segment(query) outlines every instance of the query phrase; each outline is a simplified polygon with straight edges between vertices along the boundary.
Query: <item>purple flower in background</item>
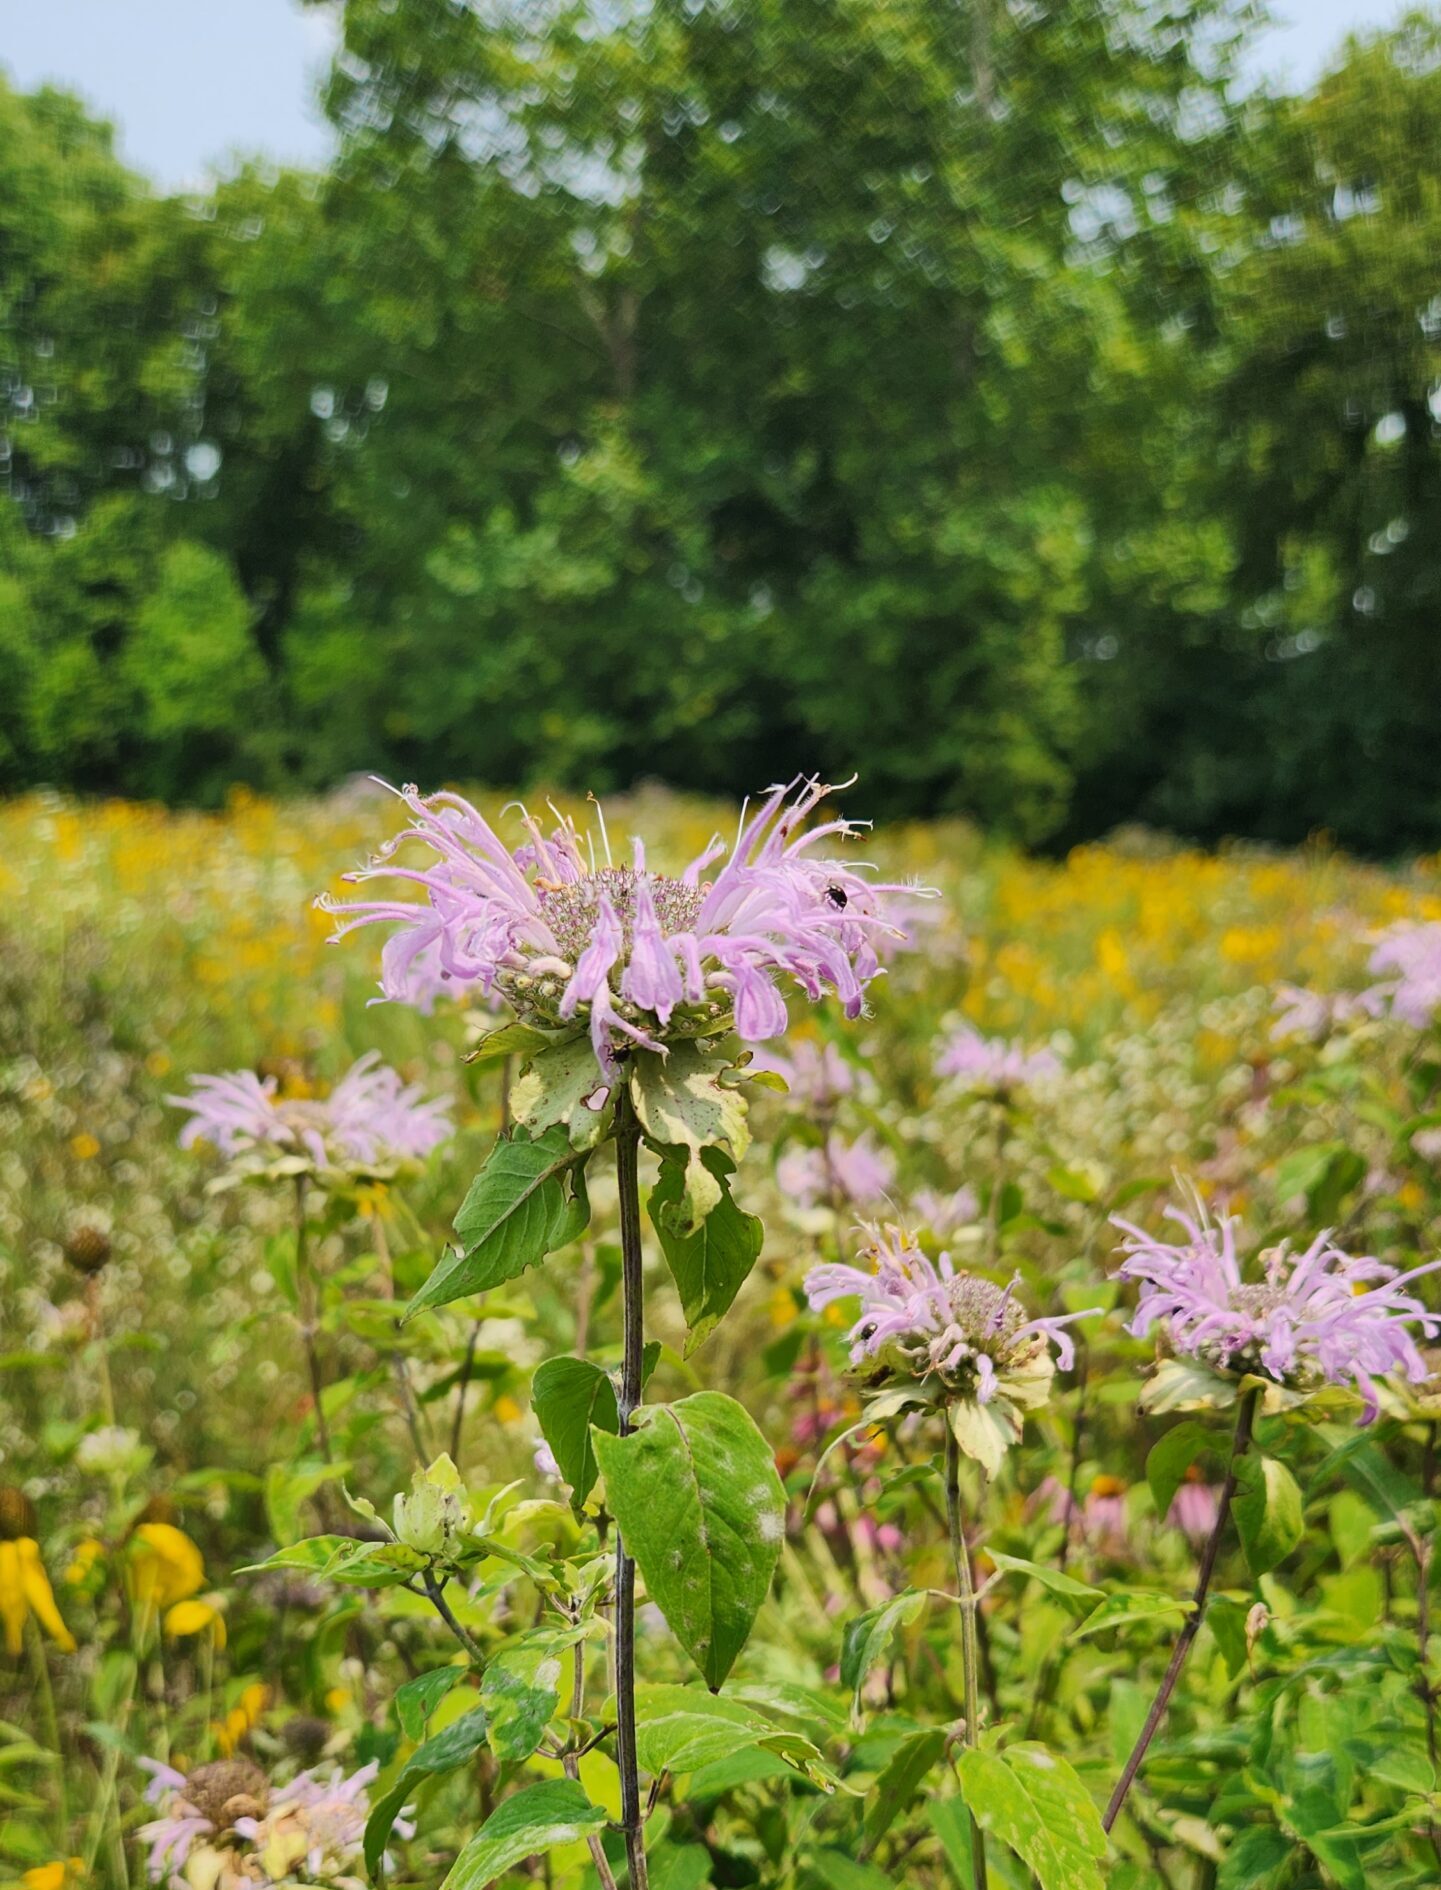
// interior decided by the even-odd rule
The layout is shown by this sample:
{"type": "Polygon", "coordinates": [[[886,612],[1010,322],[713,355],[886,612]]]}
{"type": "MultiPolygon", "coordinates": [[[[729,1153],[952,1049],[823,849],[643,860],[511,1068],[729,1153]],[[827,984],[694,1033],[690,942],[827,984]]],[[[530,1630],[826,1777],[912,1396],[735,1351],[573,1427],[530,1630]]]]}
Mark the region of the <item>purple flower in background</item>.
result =
{"type": "Polygon", "coordinates": [[[1049,1344],[1053,1344],[1062,1369],[1073,1364],[1074,1347],[1065,1327],[1084,1314],[1029,1320],[1015,1294],[1016,1278],[1004,1287],[955,1267],[946,1253],[933,1263],[906,1232],[892,1227],[871,1230],[870,1269],[832,1262],[810,1269],[804,1287],[813,1311],[852,1296],[860,1300],[860,1314],[849,1334],[853,1365],[884,1359],[919,1379],[935,1376],[944,1387],[988,1404],[1003,1387],[1003,1379],[1044,1356],[1050,1376],[1049,1344]]]}
{"type": "Polygon", "coordinates": [[[842,1100],[858,1092],[868,1093],[874,1087],[868,1072],[856,1068],[835,1045],[802,1038],[793,1043],[788,1053],[768,1050],[755,1054],[751,1068],[775,1072],[785,1080],[791,1101],[796,1105],[812,1111],[829,1111],[842,1100]]]}
{"type": "Polygon", "coordinates": [[[1061,1074],[1062,1067],[1056,1055],[1045,1049],[1028,1051],[1015,1042],[984,1037],[973,1025],[963,1024],[946,1040],[935,1062],[937,1075],[958,1078],[968,1089],[1006,1093],[1050,1081],[1061,1074]]]}
{"type": "Polygon", "coordinates": [[[302,1155],[318,1169],[380,1166],[402,1159],[421,1159],[453,1133],[447,1103],[426,1096],[418,1085],[409,1085],[373,1051],[361,1056],[325,1099],[280,1097],[276,1080],[245,1071],[192,1077],[192,1094],[165,1098],[173,1105],[191,1113],[178,1139],[186,1149],[202,1138],[213,1143],[228,1158],[268,1153],[302,1155]]]}
{"type": "Polygon", "coordinates": [[[874,1205],[884,1199],[895,1178],[895,1161],[888,1151],[875,1145],[868,1131],[851,1143],[833,1133],[822,1148],[792,1148],[779,1159],[776,1169],[777,1182],[785,1194],[806,1209],[822,1203],[860,1207],[874,1205]]]}
{"type": "Polygon", "coordinates": [[[1392,1013],[1417,1030],[1428,1028],[1441,1010],[1441,921],[1403,922],[1392,925],[1381,934],[1367,966],[1374,973],[1393,973],[1375,984],[1365,996],[1376,1004],[1387,1003],[1392,1013]]]}
{"type": "Polygon", "coordinates": [[[876,941],[887,930],[886,897],[906,889],[874,884],[853,868],[814,851],[823,840],[855,834],[855,824],[838,818],[801,832],[804,821],[831,789],[813,780],[774,790],[750,819],[744,809],[735,845],[712,880],[704,875],[729,850],[716,838],[678,878],[649,871],[639,839],[630,866],[614,865],[602,817],[600,859],[591,839],[565,818],[549,836],[522,807],[526,842],[512,851],[471,803],[449,792],[424,799],[411,787],[400,794],[413,819],[354,880],[397,878],[420,889],[421,898],[319,904],[340,916],[337,939],[361,924],[394,924],[382,953],[382,989],[389,995],[405,995],[416,959],[432,954],[448,977],[500,997],[525,1021],[549,1028],[584,1022],[602,1069],[612,1075],[622,1040],[659,1050],[665,1041],[711,1031],[729,1011],[739,1036],[753,1043],[781,1035],[788,1021],[778,976],[787,976],[813,1001],[832,988],[852,1018],[862,1012],[865,986],[880,971],[876,941]],[[409,840],[429,849],[430,861],[416,867],[395,864],[396,851],[409,840]]]}
{"type": "Polygon", "coordinates": [[[1211,1221],[1197,1200],[1192,1213],[1170,1206],[1166,1214],[1182,1227],[1186,1239],[1172,1245],[1114,1216],[1125,1237],[1119,1277],[1140,1282],[1140,1301],[1129,1328],[1136,1337],[1163,1323],[1172,1348],[1220,1370],[1258,1373],[1292,1389],[1309,1390],[1322,1382],[1355,1387],[1363,1399],[1363,1422],[1370,1422],[1378,1408],[1374,1379],[1398,1371],[1413,1384],[1430,1376],[1409,1327],[1429,1338],[1441,1331],[1441,1319],[1402,1287],[1441,1266],[1441,1259],[1403,1273],[1370,1256],[1351,1257],[1333,1245],[1326,1229],[1298,1256],[1285,1244],[1261,1254],[1261,1278],[1247,1282],[1237,1257],[1235,1217],[1211,1221]]]}
{"type": "Polygon", "coordinates": [[[962,1228],[976,1224],[980,1216],[980,1203],[975,1191],[968,1183],[948,1194],[929,1189],[921,1189],[913,1197],[914,1218],[942,1241],[947,1240],[962,1228]]]}
{"type": "Polygon", "coordinates": [[[1382,1010],[1382,1003],[1373,992],[1353,993],[1319,993],[1284,982],[1276,988],[1273,1006],[1278,1013],[1270,1034],[1275,1039],[1299,1036],[1317,1041],[1359,1017],[1375,1017],[1382,1010]]]}
{"type": "Polygon", "coordinates": [[[1037,1488],[1031,1504],[1044,1513],[1048,1521],[1065,1527],[1070,1535],[1103,1553],[1115,1557],[1125,1556],[1130,1547],[1130,1531],[1125,1482],[1112,1476],[1102,1474],[1094,1477],[1084,1497],[1077,1497],[1053,1476],[1047,1476],[1037,1488]]]}

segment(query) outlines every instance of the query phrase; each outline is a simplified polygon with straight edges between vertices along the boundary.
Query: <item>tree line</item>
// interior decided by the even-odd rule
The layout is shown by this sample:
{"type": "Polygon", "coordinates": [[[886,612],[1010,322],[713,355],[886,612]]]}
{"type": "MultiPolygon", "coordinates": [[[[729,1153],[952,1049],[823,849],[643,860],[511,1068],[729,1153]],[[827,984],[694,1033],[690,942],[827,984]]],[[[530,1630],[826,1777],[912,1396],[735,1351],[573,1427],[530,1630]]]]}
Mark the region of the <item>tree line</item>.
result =
{"type": "Polygon", "coordinates": [[[1441,845],[1441,456],[1441,21],[1429,13],[1351,43],[1308,95],[1278,97],[1235,81],[1256,11],[1249,0],[648,0],[349,1],[325,96],[339,148],[323,176],[245,166],[201,195],[157,195],[117,162],[108,129],[64,93],[0,91],[0,700],[0,790],[34,785],[212,803],[234,782],[306,790],[373,767],[399,778],[618,787],[649,776],[703,790],[860,768],[870,806],[887,815],[961,812],[1025,842],[1058,844],[1135,820],[1196,836],[1295,841],[1320,828],[1376,852],[1441,845]]]}

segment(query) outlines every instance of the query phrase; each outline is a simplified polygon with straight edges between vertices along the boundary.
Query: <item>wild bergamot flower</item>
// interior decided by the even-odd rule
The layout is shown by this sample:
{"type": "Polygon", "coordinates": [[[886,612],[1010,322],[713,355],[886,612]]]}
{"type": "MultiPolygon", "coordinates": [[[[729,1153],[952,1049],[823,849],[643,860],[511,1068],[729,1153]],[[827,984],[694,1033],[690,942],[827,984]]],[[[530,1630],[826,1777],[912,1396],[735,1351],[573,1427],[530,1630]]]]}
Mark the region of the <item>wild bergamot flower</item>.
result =
{"type": "Polygon", "coordinates": [[[600,847],[566,818],[549,835],[523,807],[518,811],[527,839],[512,850],[470,802],[451,792],[424,798],[410,786],[400,791],[413,819],[354,880],[396,878],[421,888],[421,900],[320,901],[342,919],[335,937],[372,922],[396,925],[382,953],[382,991],[404,1001],[415,989],[416,965],[503,1000],[521,1020],[546,1029],[584,1021],[602,1071],[612,1076],[624,1042],[656,1050],[679,1038],[714,1035],[730,1018],[739,1037],[754,1043],[782,1035],[789,1020],[777,978],[785,974],[813,1001],[831,987],[851,1017],[861,1013],[865,986],[880,971],[877,943],[887,930],[886,897],[904,888],[875,884],[855,868],[816,852],[821,841],[853,836],[856,825],[839,817],[801,832],[805,820],[832,789],[814,780],[772,790],[756,814],[743,818],[733,848],[715,838],[678,878],[648,869],[643,842],[635,839],[631,864],[615,864],[601,816],[600,847]],[[425,864],[401,865],[395,857],[406,841],[429,849],[425,864]],[[707,871],[730,852],[711,879],[707,871]]]}
{"type": "Polygon", "coordinates": [[[1375,1379],[1399,1372],[1408,1382],[1419,1383],[1430,1374],[1409,1327],[1430,1338],[1441,1332],[1441,1318],[1403,1288],[1441,1266],[1440,1259],[1401,1273],[1373,1256],[1352,1257],[1333,1244],[1330,1229],[1319,1233],[1303,1253],[1294,1253],[1288,1242],[1264,1251],[1248,1277],[1237,1254],[1237,1218],[1226,1214],[1213,1220],[1197,1198],[1188,1211],[1171,1205],[1165,1212],[1185,1233],[1182,1242],[1165,1242],[1120,1218],[1114,1220],[1125,1236],[1119,1277],[1140,1282],[1140,1301],[1129,1330],[1138,1337],[1160,1324],[1173,1351],[1223,1374],[1254,1374],[1302,1394],[1326,1384],[1354,1388],[1363,1400],[1362,1422],[1369,1422],[1379,1410],[1375,1379]]]}
{"type": "Polygon", "coordinates": [[[870,1230],[869,1269],[833,1262],[812,1268],[804,1286],[813,1310],[852,1296],[860,1301],[860,1313],[850,1332],[852,1366],[868,1391],[893,1392],[905,1402],[946,1406],[960,1446],[994,1474],[1007,1447],[1021,1435],[1024,1414],[1046,1403],[1056,1367],[1067,1368],[1074,1362],[1074,1346],[1065,1328],[1086,1313],[1030,1319],[1016,1294],[1017,1279],[1003,1286],[979,1274],[956,1269],[945,1252],[933,1263],[908,1232],[891,1227],[870,1230]]]}
{"type": "Polygon", "coordinates": [[[325,1098],[290,1098],[279,1093],[276,1079],[245,1071],[192,1077],[192,1094],[165,1098],[173,1105],[191,1113],[179,1136],[182,1148],[203,1139],[214,1144],[228,1158],[289,1157],[320,1172],[344,1169],[368,1171],[387,1168],[402,1160],[420,1160],[454,1133],[446,1102],[427,1097],[418,1084],[408,1084],[372,1050],[356,1061],[325,1098]]]}

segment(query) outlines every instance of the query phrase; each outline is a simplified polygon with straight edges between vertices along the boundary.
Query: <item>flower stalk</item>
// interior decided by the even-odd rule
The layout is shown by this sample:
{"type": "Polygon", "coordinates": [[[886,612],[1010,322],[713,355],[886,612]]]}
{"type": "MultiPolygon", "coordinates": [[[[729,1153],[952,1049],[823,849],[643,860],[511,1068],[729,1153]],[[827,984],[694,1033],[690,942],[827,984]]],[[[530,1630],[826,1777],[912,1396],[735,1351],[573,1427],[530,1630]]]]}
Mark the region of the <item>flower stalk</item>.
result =
{"type": "MultiPolygon", "coordinates": [[[[965,1744],[975,1748],[979,1736],[980,1668],[977,1613],[978,1605],[961,1513],[959,1475],[961,1453],[947,1414],[945,1460],[945,1491],[949,1537],[961,1615],[965,1744]]],[[[987,1890],[987,1870],[984,1834],[968,1806],[967,1812],[971,1841],[973,1890],[987,1890]]]]}
{"type": "MultiPolygon", "coordinates": [[[[630,1433],[632,1416],[641,1401],[644,1345],[642,1251],[638,1166],[641,1130],[626,1083],[618,1086],[615,1133],[622,1267],[623,1357],[618,1399],[619,1431],[622,1438],[630,1433]]],[[[648,1890],[636,1746],[635,1689],[635,1564],[618,1529],[615,1548],[615,1638],[617,1725],[617,1757],[621,1788],[622,1828],[626,1845],[630,1890],[648,1890]]]]}
{"type": "Polygon", "coordinates": [[[1191,1611],[1181,1630],[1162,1682],[1140,1733],[1113,1792],[1102,1821],[1105,1832],[1111,1832],[1152,1741],[1165,1716],[1169,1702],[1202,1621],[1207,1598],[1237,1485],[1239,1465],[1251,1446],[1259,1388],[1252,1388],[1240,1398],[1230,1459],[1218,1503],[1216,1521],[1202,1553],[1191,1611]]]}

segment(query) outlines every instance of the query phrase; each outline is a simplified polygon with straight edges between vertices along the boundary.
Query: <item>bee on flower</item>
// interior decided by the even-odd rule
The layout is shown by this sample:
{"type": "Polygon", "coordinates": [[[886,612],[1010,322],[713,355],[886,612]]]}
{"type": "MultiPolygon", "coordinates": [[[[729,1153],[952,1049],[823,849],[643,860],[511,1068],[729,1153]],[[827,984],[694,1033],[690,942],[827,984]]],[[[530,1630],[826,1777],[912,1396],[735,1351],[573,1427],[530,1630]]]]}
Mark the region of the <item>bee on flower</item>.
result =
{"type": "Polygon", "coordinates": [[[74,1652],[77,1644],[59,1613],[38,1546],[36,1512],[28,1496],[12,1485],[0,1485],[0,1625],[3,1629],[5,1652],[13,1658],[22,1652],[26,1622],[32,1619],[65,1652],[74,1652]]]}
{"type": "Polygon", "coordinates": [[[882,1396],[869,1407],[872,1417],[913,1403],[944,1406],[959,1446],[994,1476],[1008,1447],[1020,1438],[1025,1414],[1046,1404],[1057,1365],[1066,1370],[1074,1363],[1074,1344],[1065,1328],[1087,1313],[1030,1319],[1017,1294],[1018,1276],[1003,1286],[979,1274],[957,1269],[945,1252],[933,1263],[909,1233],[894,1227],[871,1229],[863,1267],[827,1262],[806,1274],[805,1291],[813,1311],[852,1297],[860,1302],[859,1316],[849,1331],[851,1366],[867,1392],[882,1396]]]}
{"type": "Polygon", "coordinates": [[[858,826],[840,817],[800,831],[830,788],[813,779],[772,789],[754,816],[744,810],[735,844],[715,838],[677,878],[650,869],[638,838],[630,865],[616,865],[599,813],[600,848],[565,817],[550,834],[522,807],[523,844],[511,849],[470,802],[451,792],[424,798],[411,786],[400,791],[412,819],[353,880],[389,879],[410,882],[423,896],[320,904],[340,918],[335,938],[373,922],[395,926],[382,951],[382,991],[401,999],[411,990],[417,960],[506,1003],[522,1021],[543,1029],[585,1028],[604,1077],[613,1081],[625,1045],[661,1050],[672,1041],[716,1034],[730,1020],[740,1038],[753,1044],[782,1035],[789,1021],[779,978],[787,978],[814,1002],[830,987],[851,1017],[861,1014],[866,986],[881,970],[876,942],[891,928],[885,900],[908,889],[875,884],[854,866],[816,852],[822,840],[853,837],[858,826]],[[400,865],[395,855],[409,841],[429,851],[424,865],[400,865]]]}

